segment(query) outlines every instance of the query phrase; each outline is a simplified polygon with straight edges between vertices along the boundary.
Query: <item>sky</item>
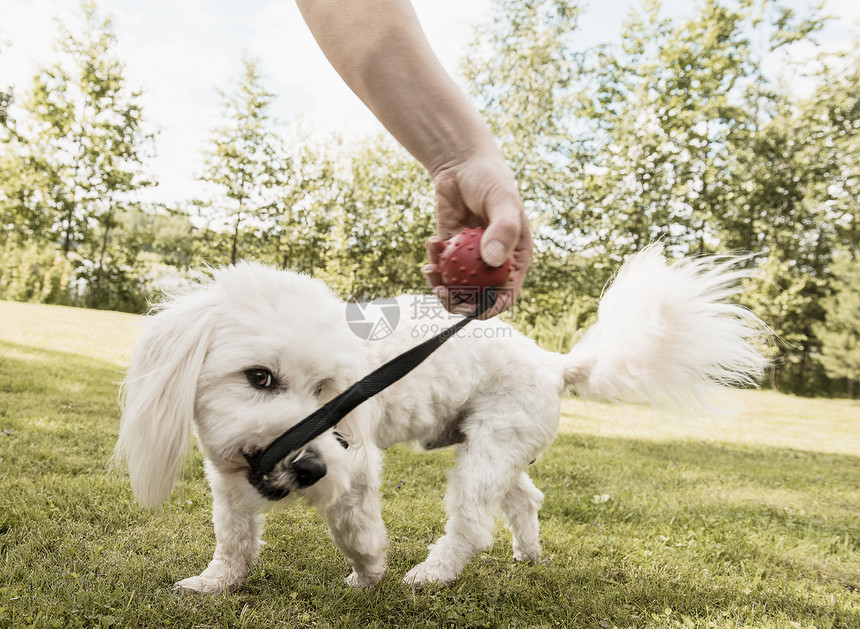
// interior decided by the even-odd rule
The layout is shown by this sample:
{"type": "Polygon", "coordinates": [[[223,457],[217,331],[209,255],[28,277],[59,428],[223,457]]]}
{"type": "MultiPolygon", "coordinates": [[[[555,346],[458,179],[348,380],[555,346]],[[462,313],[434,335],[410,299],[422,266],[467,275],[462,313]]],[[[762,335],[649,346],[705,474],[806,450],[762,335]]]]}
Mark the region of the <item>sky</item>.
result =
{"type": "MultiPolygon", "coordinates": [[[[226,89],[239,76],[241,56],[246,52],[259,58],[267,89],[278,96],[272,112],[283,122],[301,117],[316,128],[363,136],[383,129],[336,74],[318,48],[292,0],[148,0],[100,0],[100,10],[113,16],[119,57],[125,62],[130,85],[143,89],[144,116],[158,130],[156,156],[149,168],[159,184],[150,194],[150,200],[169,203],[191,198],[200,190],[196,181],[208,132],[218,119],[219,105],[218,89],[226,89]]],[[[74,25],[79,0],[1,0],[0,5],[0,89],[12,85],[19,99],[37,69],[57,58],[52,46],[57,34],[55,17],[74,25]]],[[[445,68],[457,79],[459,62],[476,25],[489,20],[491,0],[413,0],[413,5],[431,45],[445,68]]],[[[617,41],[624,18],[641,0],[587,0],[574,45],[581,48],[617,41]]],[[[829,49],[848,48],[860,29],[860,3],[855,0],[825,0],[825,11],[839,18],[821,35],[822,44],[829,49]]],[[[670,17],[687,18],[698,4],[687,0],[664,0],[664,13],[670,17]]],[[[803,0],[788,0],[787,4],[801,10],[809,4],[803,0]]]]}

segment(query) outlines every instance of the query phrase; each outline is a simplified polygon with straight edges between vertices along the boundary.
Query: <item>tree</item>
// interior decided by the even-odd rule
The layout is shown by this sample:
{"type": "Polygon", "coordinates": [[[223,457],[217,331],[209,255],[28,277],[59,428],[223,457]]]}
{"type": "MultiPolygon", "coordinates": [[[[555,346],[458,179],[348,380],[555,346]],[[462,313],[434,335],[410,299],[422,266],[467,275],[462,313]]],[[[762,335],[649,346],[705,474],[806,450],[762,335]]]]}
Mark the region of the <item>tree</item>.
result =
{"type": "MultiPolygon", "coordinates": [[[[534,330],[540,327],[539,319],[550,313],[572,312],[583,313],[590,307],[611,272],[594,256],[570,256],[571,251],[580,252],[596,232],[588,218],[582,195],[582,183],[591,148],[575,112],[583,55],[573,50],[572,43],[580,10],[577,0],[541,0],[535,3],[516,0],[498,0],[493,5],[492,22],[478,29],[462,67],[467,90],[488,122],[516,176],[535,241],[535,258],[512,317],[523,327],[534,330]]],[[[575,324],[583,323],[583,317],[576,316],[575,324]]]]}
{"type": "Polygon", "coordinates": [[[200,242],[200,230],[196,229],[191,219],[191,212],[186,208],[179,206],[167,206],[155,205],[146,207],[136,208],[125,215],[121,230],[129,249],[138,252],[147,259],[150,266],[167,266],[182,272],[188,271],[194,264],[199,264],[200,242]]]}
{"type": "Polygon", "coordinates": [[[819,151],[812,158],[830,165],[826,172],[828,176],[818,187],[824,223],[832,228],[831,238],[836,252],[831,265],[833,278],[830,285],[830,294],[823,300],[824,320],[815,330],[821,342],[820,361],[830,378],[844,378],[847,383],[847,394],[852,397],[857,394],[860,377],[860,54],[856,45],[853,54],[844,65],[840,63],[827,67],[821,85],[814,98],[811,118],[825,129],[819,151]]]}
{"type": "Polygon", "coordinates": [[[11,89],[4,91],[0,91],[0,127],[6,128],[8,124],[8,108],[11,103],[13,98],[11,89]]]}
{"type": "Polygon", "coordinates": [[[71,63],[62,60],[42,70],[34,79],[30,98],[24,105],[34,117],[36,135],[30,140],[36,150],[36,161],[45,167],[59,185],[54,201],[59,203],[63,253],[68,253],[77,241],[85,241],[94,224],[102,225],[99,259],[103,257],[117,211],[122,209],[123,194],[136,191],[145,183],[140,174],[144,144],[151,137],[141,130],[140,92],[129,89],[124,77],[124,66],[112,52],[116,42],[111,19],[99,16],[95,3],[82,3],[84,30],[78,35],[62,24],[59,48],[71,63]]]}
{"type": "Polygon", "coordinates": [[[834,254],[841,250],[857,256],[859,243],[857,237],[860,137],[856,123],[860,109],[857,68],[859,56],[855,52],[849,57],[820,56],[816,71],[821,80],[812,97],[800,99],[793,95],[777,94],[766,99],[770,114],[759,122],[746,149],[738,152],[738,167],[733,174],[744,201],[733,209],[733,218],[724,224],[724,241],[741,247],[751,235],[756,238],[756,249],[768,257],[761,267],[764,274],[749,298],[759,302],[757,313],[770,323],[780,339],[791,339],[784,346],[781,383],[797,392],[817,393],[830,387],[818,361],[824,339],[818,335],[826,315],[824,305],[833,288],[834,254]],[[774,295],[774,287],[782,287],[784,292],[774,295]]]}
{"type": "Polygon", "coordinates": [[[498,0],[493,6],[493,19],[489,24],[478,29],[462,65],[467,91],[474,97],[481,112],[488,121],[518,179],[527,214],[534,219],[541,213],[550,213],[559,208],[559,199],[568,196],[573,176],[579,173],[578,148],[572,140],[570,114],[579,58],[570,48],[570,39],[577,26],[579,3],[575,0],[543,0],[528,3],[517,0],[498,0]]]}
{"type": "Polygon", "coordinates": [[[834,265],[834,279],[831,285],[832,293],[824,299],[822,304],[825,314],[824,321],[815,326],[815,332],[821,340],[821,351],[819,360],[830,377],[836,379],[844,378],[847,382],[847,394],[852,397],[856,394],[856,388],[860,375],[860,259],[849,254],[844,254],[836,258],[834,265]]]}
{"type": "Polygon", "coordinates": [[[853,256],[860,255],[860,38],[852,52],[843,55],[822,55],[819,60],[820,83],[810,102],[805,104],[802,125],[810,130],[808,135],[816,142],[808,144],[808,159],[810,163],[822,165],[817,172],[821,174],[813,190],[821,211],[821,223],[832,228],[831,238],[839,250],[846,250],[853,256]]]}
{"type": "Polygon", "coordinates": [[[675,22],[662,18],[660,2],[649,0],[625,22],[620,52],[607,47],[594,51],[584,72],[588,82],[578,115],[590,120],[596,136],[605,138],[595,153],[593,174],[585,181],[590,205],[601,220],[600,231],[608,236],[602,246],[608,251],[640,248],[658,237],[679,255],[735,248],[754,252],[761,247],[759,216],[766,210],[766,200],[748,198],[759,188],[741,183],[762,169],[760,129],[777,115],[776,103],[780,98],[764,71],[759,42],[765,42],[766,55],[810,35],[822,25],[814,13],[808,19],[798,20],[774,2],[746,0],[729,4],[714,0],[706,0],[690,20],[675,22]]]}
{"type": "Polygon", "coordinates": [[[289,128],[285,148],[286,162],[290,168],[280,173],[281,185],[277,201],[270,213],[270,218],[255,235],[255,239],[260,245],[260,256],[283,268],[298,270],[314,275],[324,269],[329,255],[335,218],[343,199],[343,192],[347,185],[339,172],[344,169],[338,162],[337,152],[345,150],[343,145],[336,137],[329,142],[315,140],[309,130],[297,122],[289,128]]]}
{"type": "Polygon", "coordinates": [[[37,72],[26,98],[22,101],[23,119],[16,122],[16,132],[7,144],[4,160],[16,162],[19,172],[3,181],[5,195],[3,213],[16,228],[21,227],[27,239],[57,243],[66,258],[74,250],[82,256],[85,274],[89,276],[90,305],[100,305],[101,281],[107,267],[116,262],[108,248],[121,214],[134,204],[137,192],[148,183],[143,176],[143,162],[151,145],[152,136],[143,129],[140,92],[130,88],[124,76],[125,68],[114,52],[116,43],[111,17],[101,17],[94,1],[81,3],[82,26],[72,29],[60,22],[57,44],[59,60],[37,72]]]}
{"type": "Polygon", "coordinates": [[[3,134],[0,139],[5,139],[5,137],[9,132],[8,124],[9,124],[8,108],[13,103],[13,94],[11,88],[4,91],[0,89],[0,128],[3,134]]]}
{"type": "Polygon", "coordinates": [[[231,230],[229,263],[235,263],[240,257],[240,237],[246,226],[257,227],[278,213],[279,196],[284,174],[291,170],[275,127],[276,122],[269,111],[275,96],[264,88],[258,61],[246,55],[242,59],[242,74],[231,92],[219,91],[222,101],[222,122],[212,130],[210,145],[204,155],[205,165],[201,180],[213,185],[215,197],[204,212],[211,228],[217,232],[225,228],[231,230]]]}
{"type": "Polygon", "coordinates": [[[425,257],[425,240],[434,233],[432,186],[424,168],[403,150],[380,137],[356,145],[349,155],[349,170],[338,184],[342,192],[332,214],[332,227],[325,271],[322,277],[344,296],[355,296],[362,299],[391,296],[420,289],[426,285],[419,271],[425,257]]]}

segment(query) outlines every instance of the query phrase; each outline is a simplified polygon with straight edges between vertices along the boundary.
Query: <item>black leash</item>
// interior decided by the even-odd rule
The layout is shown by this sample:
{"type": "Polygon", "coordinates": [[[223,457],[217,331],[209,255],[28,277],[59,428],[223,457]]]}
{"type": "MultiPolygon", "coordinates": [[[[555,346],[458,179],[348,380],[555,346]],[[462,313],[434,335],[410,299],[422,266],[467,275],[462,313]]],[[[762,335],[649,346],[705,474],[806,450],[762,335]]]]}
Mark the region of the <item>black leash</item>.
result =
{"type": "Polygon", "coordinates": [[[488,289],[481,292],[478,305],[472,314],[430,339],[399,355],[375,370],[282,434],[263,450],[256,453],[244,455],[251,467],[248,477],[252,485],[261,489],[265,486],[266,476],[288,455],[335,426],[351,411],[360,404],[399,380],[420,364],[445,342],[471,321],[475,319],[492,307],[497,297],[497,289],[488,289]]]}

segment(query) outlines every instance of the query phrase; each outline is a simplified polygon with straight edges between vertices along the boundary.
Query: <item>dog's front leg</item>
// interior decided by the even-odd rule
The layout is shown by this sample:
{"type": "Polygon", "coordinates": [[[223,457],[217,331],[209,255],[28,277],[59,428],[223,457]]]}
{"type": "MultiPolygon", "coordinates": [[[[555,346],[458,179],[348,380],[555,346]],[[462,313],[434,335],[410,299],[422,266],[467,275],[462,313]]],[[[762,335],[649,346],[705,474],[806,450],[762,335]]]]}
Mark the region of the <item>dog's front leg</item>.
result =
{"type": "Polygon", "coordinates": [[[224,474],[216,470],[207,462],[206,469],[213,495],[213,521],[216,539],[216,548],[213,558],[206,569],[199,575],[178,582],[173,586],[174,591],[209,594],[231,592],[239,588],[259,555],[264,517],[263,512],[268,505],[247,482],[244,474],[224,474]]]}
{"type": "Polygon", "coordinates": [[[335,545],[343,552],[354,571],[345,580],[346,584],[352,587],[373,587],[383,578],[386,568],[386,553],[388,542],[384,523],[382,519],[379,489],[380,462],[381,454],[372,446],[366,445],[366,458],[361,471],[353,477],[350,490],[335,502],[323,511],[335,545]]]}

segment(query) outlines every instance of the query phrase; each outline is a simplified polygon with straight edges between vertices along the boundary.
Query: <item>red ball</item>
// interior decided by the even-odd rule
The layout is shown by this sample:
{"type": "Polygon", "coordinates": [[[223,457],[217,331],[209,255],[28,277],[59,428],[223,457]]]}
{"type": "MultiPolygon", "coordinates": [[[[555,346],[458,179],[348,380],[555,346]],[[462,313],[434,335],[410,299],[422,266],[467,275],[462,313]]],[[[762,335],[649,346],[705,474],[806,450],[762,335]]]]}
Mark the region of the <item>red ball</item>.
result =
{"type": "Polygon", "coordinates": [[[465,229],[446,241],[446,245],[439,258],[439,268],[443,285],[449,288],[478,288],[482,289],[500,287],[506,284],[510,276],[513,265],[510,257],[505,263],[498,267],[493,267],[484,262],[480,255],[480,242],[485,229],[481,227],[465,229]]]}

